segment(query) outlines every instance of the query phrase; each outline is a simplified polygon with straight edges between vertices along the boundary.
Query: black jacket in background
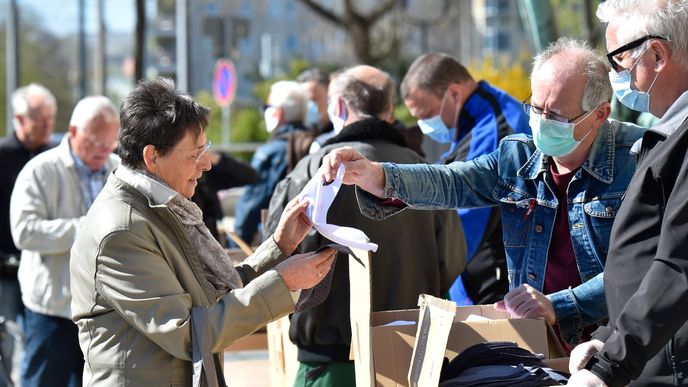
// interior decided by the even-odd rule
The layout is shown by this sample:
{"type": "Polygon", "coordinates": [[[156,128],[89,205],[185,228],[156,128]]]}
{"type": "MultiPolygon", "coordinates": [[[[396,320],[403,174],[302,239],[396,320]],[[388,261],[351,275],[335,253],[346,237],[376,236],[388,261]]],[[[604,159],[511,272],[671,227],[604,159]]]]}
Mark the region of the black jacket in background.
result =
{"type": "Polygon", "coordinates": [[[623,386],[635,379],[632,385],[658,386],[663,385],[686,385],[688,381],[688,279],[688,121],[688,91],[670,109],[654,129],[666,133],[676,129],[668,137],[652,131],[645,132],[636,172],[628,187],[625,198],[613,225],[604,276],[606,298],[609,311],[609,323],[594,333],[593,337],[605,342],[603,350],[589,362],[587,367],[610,386],[623,386]]]}
{"type": "Polygon", "coordinates": [[[28,161],[36,155],[50,148],[52,146],[46,146],[35,151],[27,150],[17,137],[15,131],[4,138],[0,139],[0,254],[19,254],[19,251],[16,247],[11,236],[9,211],[11,194],[18,174],[28,161]]]}
{"type": "Polygon", "coordinates": [[[221,240],[220,235],[217,229],[217,222],[222,220],[224,214],[218,196],[218,191],[255,183],[258,179],[258,173],[248,164],[235,159],[220,152],[220,158],[217,164],[212,165],[211,169],[202,175],[192,199],[193,202],[197,204],[202,211],[204,223],[214,237],[225,247],[226,241],[221,240]]]}

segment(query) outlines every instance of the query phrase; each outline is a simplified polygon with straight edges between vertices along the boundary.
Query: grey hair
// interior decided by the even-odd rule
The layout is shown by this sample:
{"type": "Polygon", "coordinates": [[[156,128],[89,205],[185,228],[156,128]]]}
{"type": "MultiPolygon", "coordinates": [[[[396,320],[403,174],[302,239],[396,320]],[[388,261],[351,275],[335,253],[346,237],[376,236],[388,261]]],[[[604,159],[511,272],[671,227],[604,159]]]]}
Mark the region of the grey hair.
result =
{"type": "Polygon", "coordinates": [[[302,83],[314,81],[326,87],[328,86],[330,79],[330,75],[326,72],[319,68],[315,67],[306,70],[299,74],[296,79],[297,82],[302,83]]]}
{"type": "MultiPolygon", "coordinates": [[[[599,5],[596,14],[600,21],[607,23],[613,21],[618,22],[619,27],[617,39],[624,44],[646,35],[655,35],[663,37],[669,40],[668,44],[671,50],[675,54],[677,59],[684,67],[688,67],[688,2],[684,0],[607,0],[599,5]]],[[[639,57],[647,47],[650,41],[646,42],[634,50],[632,54],[633,59],[639,57]]]]}
{"type": "Polygon", "coordinates": [[[575,61],[574,65],[577,72],[582,67],[582,72],[586,79],[583,96],[581,103],[581,108],[585,111],[590,111],[605,102],[610,102],[613,93],[608,76],[610,70],[609,66],[604,59],[585,42],[581,40],[566,38],[560,38],[534,57],[531,77],[540,70],[542,66],[552,58],[559,55],[566,55],[571,61],[575,61]]]}
{"type": "Polygon", "coordinates": [[[284,118],[286,122],[304,122],[309,97],[305,91],[299,83],[294,81],[278,81],[271,86],[269,100],[272,105],[283,109],[284,113],[284,118]]]}
{"type": "Polygon", "coordinates": [[[339,97],[346,101],[348,107],[354,114],[360,118],[376,117],[382,119],[393,109],[393,99],[395,95],[396,84],[390,74],[378,69],[384,78],[383,84],[372,84],[358,79],[352,72],[357,66],[353,66],[336,73],[331,79],[330,84],[329,95],[339,97]]]}
{"type": "MultiPolygon", "coordinates": [[[[44,96],[46,102],[54,107],[57,107],[54,95],[45,87],[36,83],[32,83],[28,85],[17,89],[12,94],[11,98],[13,114],[16,115],[26,116],[29,112],[29,107],[28,103],[29,97],[36,95],[40,95],[44,96]]],[[[18,124],[15,119],[15,128],[18,124]]]]}
{"type": "Polygon", "coordinates": [[[80,100],[75,107],[72,114],[69,125],[71,126],[75,126],[79,132],[84,132],[88,123],[97,117],[101,117],[108,121],[118,121],[118,113],[116,108],[108,98],[103,96],[89,96],[80,100]]]}

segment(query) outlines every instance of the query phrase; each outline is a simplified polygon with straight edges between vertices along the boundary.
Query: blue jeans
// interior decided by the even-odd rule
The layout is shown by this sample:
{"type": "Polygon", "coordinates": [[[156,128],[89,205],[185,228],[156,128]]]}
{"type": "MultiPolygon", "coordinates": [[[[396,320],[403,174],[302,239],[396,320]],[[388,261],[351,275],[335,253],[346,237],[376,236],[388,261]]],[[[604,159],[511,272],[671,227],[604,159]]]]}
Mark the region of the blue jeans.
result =
{"type": "Polygon", "coordinates": [[[72,387],[81,386],[84,362],[82,353],[79,346],[77,326],[71,320],[37,313],[26,308],[24,325],[26,341],[25,346],[25,355],[21,366],[20,381],[22,387],[63,387],[67,386],[72,387]]]}

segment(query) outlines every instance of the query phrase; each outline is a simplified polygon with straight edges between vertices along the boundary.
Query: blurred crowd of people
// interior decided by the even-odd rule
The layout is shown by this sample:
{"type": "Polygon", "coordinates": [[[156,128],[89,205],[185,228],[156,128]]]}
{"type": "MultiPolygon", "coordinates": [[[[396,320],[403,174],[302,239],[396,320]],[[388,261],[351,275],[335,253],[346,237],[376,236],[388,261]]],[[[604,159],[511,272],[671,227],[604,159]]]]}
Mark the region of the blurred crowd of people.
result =
{"type": "Polygon", "coordinates": [[[330,74],[316,67],[272,85],[262,112],[270,139],[256,150],[249,165],[213,148],[206,135],[210,111],[176,89],[171,79],[142,80],[117,109],[104,95],[80,99],[59,144],[52,141],[58,102],[49,90],[37,83],[21,87],[12,94],[13,128],[0,142],[0,338],[0,386],[161,385],[224,386],[221,351],[234,341],[283,316],[291,314],[289,336],[298,348],[299,367],[294,386],[355,386],[352,363],[348,258],[314,229],[302,191],[313,178],[331,182],[344,164],[343,184],[326,217],[329,223],[360,229],[380,248],[371,254],[372,311],[415,308],[419,293],[451,298],[459,305],[490,304],[516,318],[545,318],[570,357],[570,386],[681,385],[688,383],[688,314],[680,303],[688,298],[688,278],[686,193],[688,113],[688,3],[681,0],[609,0],[600,4],[596,15],[606,24],[606,58],[584,41],[561,38],[533,57],[530,95],[523,101],[472,75],[459,59],[444,53],[424,53],[411,64],[399,85],[386,71],[367,65],[348,66],[330,74]],[[613,101],[658,118],[650,129],[610,118],[613,101]],[[226,228],[218,191],[244,186],[237,204],[233,231],[226,228]],[[313,288],[323,281],[330,287],[325,300],[307,308],[296,308],[300,290],[313,288]],[[408,128],[393,115],[399,98],[418,122],[408,128]],[[436,160],[427,160],[423,141],[443,143],[449,149],[436,160]],[[243,263],[232,262],[225,248],[255,246],[243,263]]]}

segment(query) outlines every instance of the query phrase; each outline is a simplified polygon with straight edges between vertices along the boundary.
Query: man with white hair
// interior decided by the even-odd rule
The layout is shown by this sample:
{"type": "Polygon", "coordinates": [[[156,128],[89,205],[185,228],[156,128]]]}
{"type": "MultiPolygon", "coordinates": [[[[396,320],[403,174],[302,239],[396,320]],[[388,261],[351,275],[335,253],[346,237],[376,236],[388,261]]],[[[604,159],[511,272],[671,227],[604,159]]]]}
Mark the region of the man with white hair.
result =
{"type": "MultiPolygon", "coordinates": [[[[57,109],[55,99],[49,90],[39,84],[31,84],[15,90],[12,96],[12,101],[14,130],[0,140],[0,189],[0,318],[4,319],[3,326],[9,331],[15,330],[15,337],[19,337],[20,328],[17,319],[23,312],[17,274],[20,252],[13,242],[10,229],[10,198],[17,176],[26,163],[33,157],[49,148],[57,109]]],[[[20,340],[11,340],[12,335],[7,334],[2,344],[2,365],[10,378],[16,383],[22,353],[20,340]]],[[[6,386],[1,377],[0,386],[6,386]]]]}
{"type": "Polygon", "coordinates": [[[309,97],[301,85],[294,81],[280,81],[272,84],[264,111],[264,117],[266,129],[273,136],[268,142],[257,149],[252,158],[251,165],[259,174],[259,179],[257,183],[248,186],[245,192],[238,202],[236,208],[235,231],[240,238],[247,243],[251,244],[259,230],[261,209],[267,209],[271,196],[276,185],[307,151],[307,146],[304,152],[297,152],[296,145],[299,135],[304,133],[306,129],[303,124],[306,114],[309,97]]]}
{"type": "Polygon", "coordinates": [[[105,96],[91,96],[83,99],[76,105],[70,121],[68,133],[57,147],[43,153],[28,162],[19,174],[11,197],[10,214],[12,236],[17,247],[22,250],[18,274],[25,311],[25,353],[20,372],[20,385],[27,387],[36,386],[80,386],[83,368],[83,356],[79,347],[76,325],[71,320],[69,271],[70,249],[81,221],[105,183],[109,172],[119,164],[119,158],[112,154],[117,145],[119,122],[117,110],[105,96]]]}
{"type": "Polygon", "coordinates": [[[621,103],[636,111],[649,112],[660,119],[645,134],[638,148],[638,168],[630,184],[612,230],[604,281],[609,318],[608,324],[592,334],[593,340],[576,347],[571,356],[570,369],[574,374],[569,384],[579,386],[624,386],[628,384],[654,386],[688,384],[688,221],[688,177],[688,2],[684,0],[608,0],[598,6],[597,17],[608,24],[606,32],[607,56],[613,68],[609,75],[617,97],[621,103]]]}
{"type": "MultiPolygon", "coordinates": [[[[585,338],[586,329],[605,319],[607,315],[604,299],[603,272],[611,227],[634,170],[635,159],[629,152],[634,142],[642,136],[644,129],[608,119],[612,92],[607,76],[608,66],[594,51],[581,42],[562,38],[535,57],[531,80],[532,95],[529,103],[524,103],[533,133],[532,137],[519,134],[505,137],[494,152],[466,162],[459,161],[446,165],[402,165],[372,162],[351,149],[343,148],[333,151],[323,161],[325,178],[332,179],[340,162],[347,167],[343,183],[356,185],[377,197],[397,199],[413,208],[452,208],[500,206],[510,289],[504,299],[494,305],[516,317],[543,317],[556,328],[564,342],[575,345],[585,338]]],[[[378,220],[401,210],[364,194],[358,196],[361,212],[378,220]]]]}

